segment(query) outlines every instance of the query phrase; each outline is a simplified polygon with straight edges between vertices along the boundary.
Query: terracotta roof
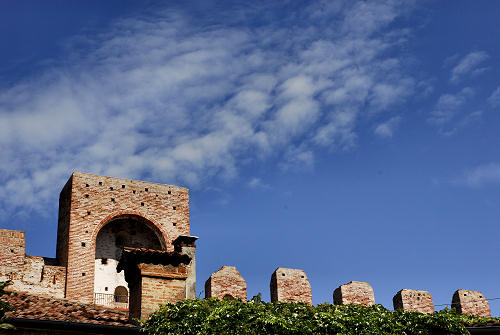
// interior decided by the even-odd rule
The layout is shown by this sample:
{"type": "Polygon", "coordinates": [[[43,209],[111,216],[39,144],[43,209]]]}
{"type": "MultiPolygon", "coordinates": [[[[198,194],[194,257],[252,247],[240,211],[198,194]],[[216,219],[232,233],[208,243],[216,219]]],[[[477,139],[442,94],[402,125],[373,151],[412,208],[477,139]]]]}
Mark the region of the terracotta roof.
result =
{"type": "Polygon", "coordinates": [[[5,315],[10,318],[21,319],[33,319],[40,320],[61,321],[75,323],[80,323],[110,326],[115,326],[136,327],[136,325],[129,321],[128,313],[99,307],[92,305],[68,301],[69,300],[41,297],[18,292],[2,296],[1,299],[9,303],[12,307],[12,311],[5,315]]]}

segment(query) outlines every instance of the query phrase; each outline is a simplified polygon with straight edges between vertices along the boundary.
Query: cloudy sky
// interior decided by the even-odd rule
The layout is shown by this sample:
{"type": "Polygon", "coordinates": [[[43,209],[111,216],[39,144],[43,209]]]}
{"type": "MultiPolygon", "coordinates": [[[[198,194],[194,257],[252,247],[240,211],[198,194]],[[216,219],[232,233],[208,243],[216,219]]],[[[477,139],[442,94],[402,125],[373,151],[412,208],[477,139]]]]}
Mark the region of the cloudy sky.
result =
{"type": "MultiPolygon", "coordinates": [[[[374,287],[376,301],[392,309],[392,296],[402,288],[429,290],[436,304],[448,304],[456,288],[479,290],[492,299],[500,296],[500,242],[500,44],[500,4],[495,1],[366,1],[77,1],[0,1],[0,226],[27,231],[27,253],[51,257],[55,256],[58,193],[73,171],[77,171],[185,186],[191,189],[191,233],[200,237],[197,250],[198,292],[202,292],[204,280],[223,265],[236,265],[247,281],[249,297],[260,292],[269,300],[269,277],[277,266],[305,269],[312,283],[314,303],[331,302],[334,288],[351,280],[367,281],[374,287]]],[[[500,314],[500,301],[491,301],[494,316],[500,314]]]]}

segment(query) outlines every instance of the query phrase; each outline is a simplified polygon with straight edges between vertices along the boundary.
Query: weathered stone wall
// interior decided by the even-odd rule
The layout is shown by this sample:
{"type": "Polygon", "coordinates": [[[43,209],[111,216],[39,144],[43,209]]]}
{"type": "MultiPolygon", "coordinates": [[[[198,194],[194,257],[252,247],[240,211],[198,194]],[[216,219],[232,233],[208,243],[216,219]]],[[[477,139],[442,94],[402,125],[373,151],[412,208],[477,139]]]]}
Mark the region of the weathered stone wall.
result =
{"type": "Polygon", "coordinates": [[[25,255],[22,266],[13,267],[0,265],[0,281],[12,280],[12,284],[7,287],[8,290],[30,293],[31,294],[49,297],[64,298],[65,281],[66,277],[64,267],[59,266],[49,265],[54,261],[41,257],[25,255]]]}
{"type": "MultiPolygon", "coordinates": [[[[180,245],[176,246],[176,251],[177,251],[190,257],[191,261],[187,267],[188,275],[186,279],[186,299],[196,299],[196,269],[195,248],[194,241],[191,245],[180,245]]],[[[193,237],[196,239],[198,237],[193,237]]]]}
{"type": "Polygon", "coordinates": [[[271,301],[273,302],[277,301],[284,302],[303,302],[312,305],[311,287],[307,276],[303,270],[283,268],[277,268],[272,274],[270,283],[271,301]]]}
{"type": "Polygon", "coordinates": [[[24,262],[25,252],[25,233],[22,231],[8,230],[4,229],[0,229],[0,266],[5,267],[22,267],[24,262]]]}
{"type": "Polygon", "coordinates": [[[393,298],[393,305],[395,310],[400,310],[412,312],[427,313],[429,314],[434,312],[434,306],[432,297],[429,292],[425,291],[405,289],[401,289],[393,298]]]}
{"type": "Polygon", "coordinates": [[[368,283],[356,281],[352,281],[348,283],[343,285],[335,289],[333,298],[334,304],[341,305],[353,304],[357,305],[370,306],[375,303],[374,293],[372,287],[368,283]]]}
{"type": "Polygon", "coordinates": [[[64,189],[61,193],[60,203],[64,207],[60,212],[58,242],[58,258],[62,261],[67,257],[67,274],[66,297],[71,300],[92,303],[94,294],[95,248],[97,235],[101,228],[114,219],[128,217],[140,219],[153,230],[164,245],[161,246],[170,251],[173,250],[172,241],[180,235],[189,235],[189,196],[187,188],[107,177],[74,172],[68,184],[71,192],[64,189]],[[69,216],[65,209],[69,201],[69,216]],[[67,255],[63,251],[67,249],[67,255]]]}
{"type": "Polygon", "coordinates": [[[473,315],[479,317],[491,317],[491,313],[488,301],[486,299],[482,293],[478,291],[465,290],[459,289],[453,294],[452,303],[452,308],[456,308],[459,313],[464,314],[473,315]]]}
{"type": "Polygon", "coordinates": [[[221,269],[211,275],[205,283],[205,297],[210,298],[215,297],[221,299],[239,299],[246,303],[247,297],[247,287],[246,282],[238,271],[235,266],[223,266],[221,269]]]}

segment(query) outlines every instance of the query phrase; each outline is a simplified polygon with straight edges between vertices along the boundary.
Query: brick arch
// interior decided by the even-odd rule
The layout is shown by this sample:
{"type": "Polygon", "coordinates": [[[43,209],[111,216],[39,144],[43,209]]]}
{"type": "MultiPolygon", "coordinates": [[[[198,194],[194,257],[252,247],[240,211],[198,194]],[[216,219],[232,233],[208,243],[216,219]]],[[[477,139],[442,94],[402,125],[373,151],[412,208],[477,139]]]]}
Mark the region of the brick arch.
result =
{"type": "Polygon", "coordinates": [[[107,224],[116,219],[126,218],[128,217],[133,219],[145,225],[153,231],[159,240],[161,245],[164,250],[167,250],[168,237],[168,233],[164,230],[160,224],[154,220],[145,216],[145,215],[132,211],[120,211],[108,215],[100,222],[94,230],[92,236],[92,247],[95,255],[96,241],[97,237],[101,229],[107,224]]]}

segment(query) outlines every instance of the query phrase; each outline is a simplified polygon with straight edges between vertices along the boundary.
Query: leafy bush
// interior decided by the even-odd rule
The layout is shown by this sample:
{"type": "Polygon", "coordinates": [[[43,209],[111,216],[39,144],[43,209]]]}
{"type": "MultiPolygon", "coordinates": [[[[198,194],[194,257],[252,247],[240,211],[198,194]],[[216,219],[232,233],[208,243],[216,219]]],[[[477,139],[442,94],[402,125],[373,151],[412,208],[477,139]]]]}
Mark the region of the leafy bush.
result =
{"type": "Polygon", "coordinates": [[[277,334],[303,335],[307,334],[374,335],[404,334],[410,335],[469,334],[464,325],[476,322],[482,319],[456,314],[452,311],[445,310],[429,315],[425,314],[397,311],[393,312],[380,305],[366,307],[353,305],[343,306],[327,304],[321,304],[315,307],[300,303],[262,303],[258,299],[245,303],[236,300],[228,301],[221,301],[214,298],[204,300],[187,300],[161,306],[159,310],[151,315],[149,319],[142,323],[142,330],[148,334],[202,335],[238,335],[277,334]]]}
{"type": "MultiPolygon", "coordinates": [[[[5,320],[5,313],[11,310],[11,306],[6,302],[2,300],[0,300],[0,329],[11,329],[15,328],[13,326],[9,324],[4,322],[5,320]]],[[[0,282],[0,296],[4,295],[9,293],[4,290],[6,286],[10,284],[10,280],[6,282],[0,282]]]]}

